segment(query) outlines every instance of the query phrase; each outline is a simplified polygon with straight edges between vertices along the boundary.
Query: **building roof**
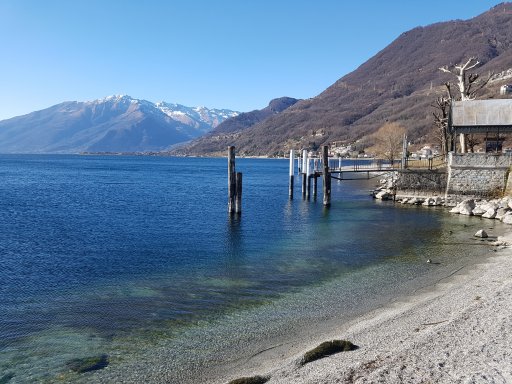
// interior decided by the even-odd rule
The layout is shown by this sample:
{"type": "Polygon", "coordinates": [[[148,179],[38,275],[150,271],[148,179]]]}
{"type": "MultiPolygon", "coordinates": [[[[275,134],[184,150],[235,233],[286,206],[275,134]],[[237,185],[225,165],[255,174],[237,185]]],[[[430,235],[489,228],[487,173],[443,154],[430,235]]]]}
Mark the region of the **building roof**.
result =
{"type": "Polygon", "coordinates": [[[453,101],[451,106],[450,121],[450,127],[455,131],[459,133],[467,133],[504,132],[512,132],[512,99],[490,99],[485,100],[453,101]]]}

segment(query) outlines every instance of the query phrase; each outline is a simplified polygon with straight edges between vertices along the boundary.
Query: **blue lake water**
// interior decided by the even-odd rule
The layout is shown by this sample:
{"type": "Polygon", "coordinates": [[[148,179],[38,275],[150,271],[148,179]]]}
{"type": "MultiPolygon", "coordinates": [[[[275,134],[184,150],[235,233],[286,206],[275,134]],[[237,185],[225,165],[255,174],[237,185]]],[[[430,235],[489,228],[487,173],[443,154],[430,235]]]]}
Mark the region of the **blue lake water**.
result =
{"type": "MultiPolygon", "coordinates": [[[[471,253],[460,251],[463,240],[450,237],[448,230],[478,225],[469,218],[449,215],[442,210],[418,208],[395,208],[391,203],[376,203],[367,194],[376,181],[333,182],[332,207],[326,210],[319,200],[303,201],[296,181],[294,201],[288,199],[288,164],[287,160],[237,159],[237,170],[244,173],[243,214],[232,218],[227,212],[227,159],[101,156],[30,155],[0,155],[0,255],[0,381],[14,383],[67,381],[80,380],[79,374],[70,373],[65,363],[70,359],[104,353],[111,357],[110,371],[144,349],[200,328],[206,335],[210,326],[251,310],[263,311],[298,295],[304,298],[307,290],[330,284],[350,284],[353,300],[348,300],[344,310],[357,300],[372,302],[380,295],[392,296],[403,292],[408,282],[424,278],[426,257],[434,258],[446,265],[475,261],[471,253]],[[374,286],[366,283],[370,280],[383,282],[374,286]],[[364,282],[366,291],[355,289],[364,282]]],[[[305,299],[304,320],[311,314],[305,299]]],[[[291,318],[281,315],[283,324],[292,322],[291,318]]]]}

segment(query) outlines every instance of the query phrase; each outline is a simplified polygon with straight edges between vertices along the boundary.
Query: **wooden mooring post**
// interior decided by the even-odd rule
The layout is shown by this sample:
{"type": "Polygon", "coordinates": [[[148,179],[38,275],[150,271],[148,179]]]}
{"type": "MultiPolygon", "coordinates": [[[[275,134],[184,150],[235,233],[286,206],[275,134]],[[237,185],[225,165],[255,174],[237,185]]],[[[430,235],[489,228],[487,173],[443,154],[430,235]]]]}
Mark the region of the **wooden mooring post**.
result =
{"type": "Polygon", "coordinates": [[[322,149],[323,174],[323,204],[326,208],[330,206],[331,196],[331,179],[329,169],[328,146],[323,146],[322,149]]]}
{"type": "Polygon", "coordinates": [[[289,176],[289,198],[293,200],[294,186],[294,162],[295,152],[292,148],[290,151],[289,176]]]}
{"type": "Polygon", "coordinates": [[[309,158],[307,158],[306,164],[306,168],[305,173],[306,171],[306,198],[309,199],[311,194],[311,181],[312,177],[311,170],[311,162],[309,158]]]}
{"type": "Polygon", "coordinates": [[[306,172],[308,159],[308,155],[307,150],[303,150],[302,153],[302,165],[301,169],[302,181],[302,192],[303,198],[306,197],[307,177],[306,172]]]}
{"type": "Polygon", "coordinates": [[[242,173],[236,173],[235,168],[235,146],[229,146],[228,149],[228,212],[232,214],[233,213],[241,214],[242,194],[242,173]]]}

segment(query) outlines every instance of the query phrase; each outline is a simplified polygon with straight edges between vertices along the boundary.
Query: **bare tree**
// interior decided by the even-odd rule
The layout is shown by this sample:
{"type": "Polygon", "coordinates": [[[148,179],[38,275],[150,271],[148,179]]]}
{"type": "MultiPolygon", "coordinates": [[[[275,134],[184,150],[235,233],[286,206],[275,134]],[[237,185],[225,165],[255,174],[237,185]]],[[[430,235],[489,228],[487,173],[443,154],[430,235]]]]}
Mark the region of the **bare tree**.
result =
{"type": "MultiPolygon", "coordinates": [[[[469,72],[480,64],[476,57],[471,57],[464,63],[451,66],[445,66],[438,69],[444,72],[449,73],[457,77],[457,86],[459,90],[459,97],[456,99],[463,101],[475,99],[478,92],[487,85],[494,73],[489,73],[489,76],[485,79],[481,79],[479,74],[469,72]]],[[[460,134],[461,152],[466,153],[466,146],[467,142],[466,135],[460,134]]],[[[451,83],[447,81],[446,86],[451,100],[455,99],[452,93],[451,83]]],[[[474,145],[470,148],[473,150],[474,145]]]]}
{"type": "Polygon", "coordinates": [[[474,147],[480,144],[481,144],[481,142],[478,137],[474,134],[469,134],[467,137],[467,147],[468,147],[470,152],[473,153],[474,151],[474,147]]]}
{"type": "Polygon", "coordinates": [[[480,64],[476,57],[471,57],[463,64],[458,64],[450,67],[446,66],[439,68],[441,71],[455,75],[457,79],[457,85],[459,90],[460,98],[463,101],[475,99],[478,92],[487,85],[494,73],[490,73],[486,79],[481,79],[479,74],[475,73],[468,73],[480,64]]]}
{"type": "Polygon", "coordinates": [[[451,97],[438,97],[435,102],[435,103],[430,106],[435,107],[435,111],[433,112],[434,122],[436,126],[436,136],[440,143],[441,147],[442,153],[446,155],[451,148],[452,139],[451,135],[448,131],[448,115],[451,101],[451,97]]]}
{"type": "Polygon", "coordinates": [[[373,136],[375,141],[375,146],[374,148],[377,154],[388,160],[392,164],[394,160],[398,158],[402,149],[403,139],[406,129],[398,123],[386,123],[378,129],[373,136]]]}

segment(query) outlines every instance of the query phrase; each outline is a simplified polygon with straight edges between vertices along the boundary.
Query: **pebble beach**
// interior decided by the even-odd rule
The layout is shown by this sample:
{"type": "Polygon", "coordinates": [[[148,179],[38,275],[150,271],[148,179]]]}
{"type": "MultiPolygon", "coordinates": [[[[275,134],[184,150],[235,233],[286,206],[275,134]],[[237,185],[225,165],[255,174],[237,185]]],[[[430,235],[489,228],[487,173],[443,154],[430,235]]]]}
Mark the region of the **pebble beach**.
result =
{"type": "Polygon", "coordinates": [[[483,263],[470,268],[456,271],[452,275],[442,279],[433,287],[386,306],[340,326],[337,330],[320,342],[331,339],[346,339],[359,346],[357,350],[335,354],[301,366],[299,362],[303,354],[294,356],[278,364],[263,375],[269,378],[268,383],[296,383],[300,384],[329,383],[512,383],[512,336],[510,332],[512,327],[512,249],[506,244],[512,244],[512,233],[499,238],[492,256],[483,263]]]}

